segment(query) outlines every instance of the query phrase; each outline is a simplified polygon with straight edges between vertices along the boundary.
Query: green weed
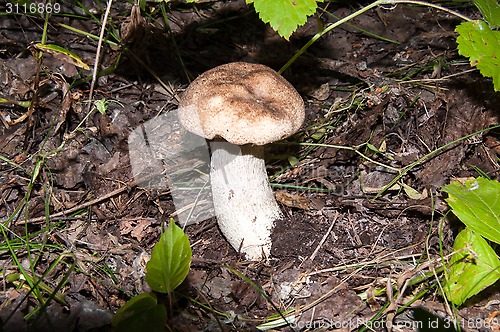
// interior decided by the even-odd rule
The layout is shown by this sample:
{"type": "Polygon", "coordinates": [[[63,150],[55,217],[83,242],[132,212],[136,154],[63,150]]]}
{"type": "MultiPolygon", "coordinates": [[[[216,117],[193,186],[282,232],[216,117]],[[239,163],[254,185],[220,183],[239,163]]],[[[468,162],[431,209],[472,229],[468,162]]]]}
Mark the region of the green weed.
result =
{"type": "Polygon", "coordinates": [[[158,243],[154,246],[150,260],[146,266],[146,281],[153,291],[151,292],[138,295],[130,300],[122,307],[118,310],[112,320],[112,325],[115,330],[124,332],[143,331],[163,331],[167,318],[167,308],[171,318],[173,317],[174,291],[183,281],[189,272],[192,255],[189,240],[186,234],[171,219],[170,224],[162,235],[158,243]],[[167,294],[168,298],[168,306],[160,301],[157,294],[167,294]]]}
{"type": "Polygon", "coordinates": [[[499,258],[489,242],[500,244],[500,207],[498,203],[500,199],[500,185],[498,181],[481,178],[467,180],[465,184],[454,182],[441,189],[448,194],[447,201],[453,212],[466,226],[456,237],[453,249],[454,253],[447,266],[446,282],[444,286],[446,296],[454,305],[461,305],[469,298],[477,294],[500,279],[500,262],[499,258]]]}

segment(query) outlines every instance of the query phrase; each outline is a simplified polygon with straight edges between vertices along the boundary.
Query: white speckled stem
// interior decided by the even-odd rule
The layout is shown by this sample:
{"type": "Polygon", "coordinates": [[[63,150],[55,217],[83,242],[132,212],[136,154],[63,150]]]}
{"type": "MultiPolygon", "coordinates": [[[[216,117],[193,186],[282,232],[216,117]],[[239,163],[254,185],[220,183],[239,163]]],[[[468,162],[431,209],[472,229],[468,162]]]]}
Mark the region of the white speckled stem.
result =
{"type": "Polygon", "coordinates": [[[284,218],[270,188],[265,166],[263,147],[249,145],[239,146],[223,141],[211,141],[210,146],[212,151],[211,164],[211,182],[214,207],[220,229],[235,250],[239,250],[246,255],[246,259],[257,260],[269,257],[271,246],[271,233],[276,220],[284,218]]]}

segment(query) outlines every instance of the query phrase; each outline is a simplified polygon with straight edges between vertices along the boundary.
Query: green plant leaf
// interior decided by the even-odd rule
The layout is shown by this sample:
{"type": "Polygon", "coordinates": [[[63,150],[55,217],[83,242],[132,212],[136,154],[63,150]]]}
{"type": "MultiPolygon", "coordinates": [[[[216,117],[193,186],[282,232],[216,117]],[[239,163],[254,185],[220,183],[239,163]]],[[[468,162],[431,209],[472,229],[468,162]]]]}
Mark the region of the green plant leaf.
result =
{"type": "Polygon", "coordinates": [[[100,100],[96,100],[94,103],[95,108],[99,111],[99,113],[103,114],[103,116],[106,112],[107,108],[107,103],[105,99],[104,98],[100,100]]]}
{"type": "Polygon", "coordinates": [[[489,24],[491,26],[496,27],[500,26],[500,6],[497,0],[472,0],[476,6],[481,12],[484,18],[489,24]]]}
{"type": "Polygon", "coordinates": [[[37,43],[32,46],[36,49],[44,52],[51,55],[56,58],[69,63],[86,70],[90,70],[90,67],[80,59],[77,55],[70,51],[60,46],[53,44],[47,44],[37,43]]]}
{"type": "Polygon", "coordinates": [[[443,187],[442,191],[446,192],[449,196],[446,200],[452,209],[454,214],[469,228],[485,238],[496,243],[500,243],[500,183],[495,180],[490,180],[483,178],[478,178],[467,181],[465,185],[458,182],[454,182],[443,187]]]}
{"type": "Polygon", "coordinates": [[[257,0],[246,0],[247,4],[252,3],[253,2],[255,10],[259,15],[260,19],[265,23],[269,23],[272,28],[281,36],[288,40],[292,33],[301,25],[305,24],[308,16],[314,14],[317,8],[317,2],[323,1],[321,0],[257,0]]]}
{"type": "Polygon", "coordinates": [[[366,145],[368,148],[369,149],[374,152],[378,153],[382,152],[379,149],[372,144],[370,143],[366,143],[366,145]]]}
{"type": "Polygon", "coordinates": [[[122,332],[161,331],[165,331],[164,327],[167,319],[167,312],[165,306],[157,303],[157,299],[155,295],[151,293],[144,293],[135,297],[130,300],[116,312],[111,321],[114,330],[122,332]]]}
{"type": "Polygon", "coordinates": [[[476,66],[480,71],[483,76],[492,77],[495,91],[500,91],[500,58],[498,50],[500,49],[500,31],[491,30],[486,22],[481,20],[464,22],[457,26],[455,31],[460,35],[457,38],[458,50],[461,55],[468,57],[472,66],[476,66]]]}
{"type": "Polygon", "coordinates": [[[159,242],[154,246],[150,260],[146,266],[146,280],[149,286],[155,291],[163,293],[171,293],[175,288],[179,286],[188,274],[190,266],[192,254],[188,237],[184,233],[181,228],[176,225],[172,218],[170,224],[162,235],[159,242]]]}
{"type": "Polygon", "coordinates": [[[467,227],[458,234],[453,248],[456,252],[452,257],[449,263],[448,277],[444,286],[446,297],[452,302],[457,305],[461,305],[466,300],[496,282],[500,277],[500,261],[495,252],[491,247],[486,240],[467,227]]]}

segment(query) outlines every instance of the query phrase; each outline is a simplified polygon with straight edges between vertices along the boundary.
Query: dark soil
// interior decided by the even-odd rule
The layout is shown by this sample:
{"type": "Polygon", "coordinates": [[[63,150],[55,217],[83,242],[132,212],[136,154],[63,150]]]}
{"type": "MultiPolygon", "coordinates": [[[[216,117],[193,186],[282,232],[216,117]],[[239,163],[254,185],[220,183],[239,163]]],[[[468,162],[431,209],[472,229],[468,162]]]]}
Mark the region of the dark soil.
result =
{"type": "MultiPolygon", "coordinates": [[[[454,27],[461,22],[454,16],[426,8],[402,5],[368,12],[316,41],[284,74],[306,100],[307,120],[299,133],[267,149],[268,170],[286,218],[274,227],[272,255],[266,262],[247,262],[226,242],[213,218],[186,228],[194,252],[191,272],[179,292],[191,300],[179,302],[169,326],[178,331],[253,330],[273,314],[295,309],[302,314],[294,326],[276,330],[357,330],[379,313],[383,319],[369,326],[376,330],[414,331],[413,308],[422,308],[449,323],[455,314],[465,331],[498,331],[499,325],[486,324],[500,309],[498,284],[479,294],[454,313],[446,304],[433,277],[399,294],[406,280],[440,265],[440,243],[448,254],[460,224],[452,218],[443,218],[448,208],[439,189],[453,179],[479,176],[479,171],[494,179],[499,179],[500,132],[482,130],[498,123],[499,95],[494,93],[491,81],[480,76],[456,50],[454,27]],[[383,165],[401,169],[428,155],[390,188],[384,188],[398,173],[383,165]],[[238,270],[268,294],[268,300],[228,267],[238,270]],[[333,146],[357,147],[367,142],[380,150],[359,149],[369,160],[351,150],[333,146]],[[479,130],[478,134],[462,140],[437,153],[432,151],[479,130]],[[329,146],[300,146],[296,143],[321,143],[329,146]],[[288,161],[289,155],[301,159],[292,167],[288,161]],[[391,292],[376,293],[390,285],[396,288],[391,292]],[[383,36],[384,41],[361,31],[383,36]]],[[[195,6],[175,2],[167,5],[168,26],[164,22],[156,3],[139,17],[131,15],[132,5],[123,1],[113,3],[106,38],[116,44],[103,43],[100,69],[104,71],[97,81],[92,100],[108,100],[106,113],[89,112],[91,72],[47,53],[39,61],[33,44],[41,41],[44,21],[39,15],[3,15],[0,24],[0,97],[17,101],[32,101],[28,109],[14,103],[0,103],[0,198],[0,217],[9,240],[19,245],[9,248],[2,234],[0,257],[3,279],[0,302],[0,315],[3,331],[49,330],[74,331],[110,330],[110,318],[130,297],[150,290],[144,279],[146,263],[164,225],[176,214],[170,191],[137,187],[131,172],[127,140],[131,131],[159,114],[176,109],[178,98],[190,80],[208,69],[232,61],[263,63],[277,70],[318,31],[318,21],[312,18],[286,42],[260,20],[251,7],[239,1],[205,2],[195,6]],[[65,301],[50,298],[45,308],[23,279],[16,276],[21,266],[53,290],[60,285],[65,301]],[[22,319],[42,305],[42,314],[31,319],[22,319]]],[[[63,24],[98,36],[105,4],[85,0],[82,7],[62,3],[63,15],[50,16],[46,40],[70,50],[92,67],[96,58],[97,41],[58,24],[63,24]]],[[[319,18],[325,24],[352,13],[360,4],[348,3],[327,3],[319,18]]],[[[456,9],[471,17],[477,15],[474,9],[463,5],[456,9]]],[[[44,289],[45,301],[51,292],[44,289]]]]}

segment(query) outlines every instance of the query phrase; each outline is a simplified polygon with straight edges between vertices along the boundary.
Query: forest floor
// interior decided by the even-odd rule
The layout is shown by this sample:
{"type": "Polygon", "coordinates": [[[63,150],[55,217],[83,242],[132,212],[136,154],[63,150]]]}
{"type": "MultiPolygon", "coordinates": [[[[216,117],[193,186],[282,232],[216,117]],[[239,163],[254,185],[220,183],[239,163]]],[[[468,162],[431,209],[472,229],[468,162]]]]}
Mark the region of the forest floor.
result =
{"type": "MultiPolygon", "coordinates": [[[[443,298],[440,288],[442,276],[439,271],[443,256],[449,254],[461,224],[449,214],[442,187],[452,181],[486,174],[493,179],[499,178],[500,131],[484,130],[498,123],[499,95],[494,93],[491,80],[484,78],[457,53],[454,28],[461,20],[449,14],[425,7],[401,5],[369,11],[319,39],[283,73],[306,101],[306,121],[298,134],[267,147],[266,165],[285,219],[274,227],[272,257],[262,262],[247,262],[224,240],[214,218],[185,227],[192,245],[193,259],[189,276],[178,292],[180,299],[169,322],[171,331],[251,331],[274,315],[290,310],[298,317],[293,325],[274,328],[281,331],[320,330],[356,331],[368,326],[368,330],[413,331],[424,311],[435,316],[423,316],[427,325],[439,317],[441,326],[459,324],[464,331],[498,331],[497,319],[500,303],[498,282],[456,309],[443,298]],[[384,188],[402,169],[415,163],[391,188],[384,188]],[[268,300],[233,270],[237,270],[269,295],[268,300]],[[428,276],[412,286],[405,284],[419,275],[428,276]],[[316,146],[296,143],[321,143],[316,146]]],[[[320,11],[286,41],[260,21],[253,8],[241,0],[192,4],[170,3],[163,14],[158,4],[151,4],[141,16],[131,17],[132,4],[116,1],[112,7],[101,53],[100,76],[90,97],[92,73],[56,53],[38,56],[45,20],[39,15],[22,13],[2,15],[0,22],[0,97],[14,102],[0,103],[0,219],[3,231],[0,243],[0,259],[3,282],[0,291],[0,317],[4,331],[51,331],[55,325],[61,331],[110,331],[110,317],[133,296],[149,290],[144,278],[144,268],[153,248],[176,209],[168,189],[144,188],[135,184],[130,164],[128,138],[133,129],[163,113],[175,110],[181,93],[195,76],[220,64],[235,61],[259,62],[278,70],[318,31],[318,23],[327,24],[361,7],[353,2],[325,3],[320,11]],[[102,114],[89,100],[102,102],[102,114]]],[[[99,36],[105,3],[86,0],[77,5],[61,2],[61,12],[48,18],[46,41],[71,51],[92,68],[95,61],[98,41],[82,33],[99,36]]],[[[477,14],[473,7],[461,4],[454,9],[474,18],[477,14]]]]}

